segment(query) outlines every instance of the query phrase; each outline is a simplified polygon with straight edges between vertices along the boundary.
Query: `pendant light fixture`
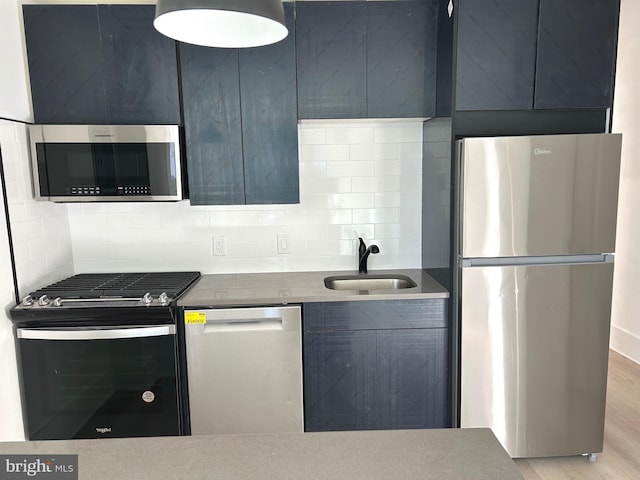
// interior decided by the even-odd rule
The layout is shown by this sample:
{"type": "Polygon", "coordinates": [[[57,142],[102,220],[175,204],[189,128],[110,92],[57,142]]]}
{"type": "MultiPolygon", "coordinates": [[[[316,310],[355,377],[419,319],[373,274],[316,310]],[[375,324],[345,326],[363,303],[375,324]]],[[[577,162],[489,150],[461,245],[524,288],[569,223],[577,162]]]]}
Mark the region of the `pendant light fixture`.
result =
{"type": "Polygon", "coordinates": [[[161,34],[182,42],[209,47],[234,48],[253,47],[272,44],[285,38],[288,32],[285,22],[284,10],[282,0],[157,0],[154,26],[161,34]]]}

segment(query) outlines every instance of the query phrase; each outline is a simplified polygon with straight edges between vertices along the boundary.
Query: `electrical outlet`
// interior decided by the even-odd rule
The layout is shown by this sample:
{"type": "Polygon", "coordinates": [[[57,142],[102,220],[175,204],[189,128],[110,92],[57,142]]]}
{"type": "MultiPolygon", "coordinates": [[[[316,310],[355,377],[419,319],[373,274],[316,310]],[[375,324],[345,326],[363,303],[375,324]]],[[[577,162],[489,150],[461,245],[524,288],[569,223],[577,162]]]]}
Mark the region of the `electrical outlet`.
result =
{"type": "Polygon", "coordinates": [[[226,246],[225,237],[223,236],[214,236],[212,240],[213,244],[213,255],[216,256],[225,256],[226,254],[226,246]]]}
{"type": "Polygon", "coordinates": [[[290,247],[290,234],[277,234],[277,250],[278,254],[291,254],[290,247]]]}

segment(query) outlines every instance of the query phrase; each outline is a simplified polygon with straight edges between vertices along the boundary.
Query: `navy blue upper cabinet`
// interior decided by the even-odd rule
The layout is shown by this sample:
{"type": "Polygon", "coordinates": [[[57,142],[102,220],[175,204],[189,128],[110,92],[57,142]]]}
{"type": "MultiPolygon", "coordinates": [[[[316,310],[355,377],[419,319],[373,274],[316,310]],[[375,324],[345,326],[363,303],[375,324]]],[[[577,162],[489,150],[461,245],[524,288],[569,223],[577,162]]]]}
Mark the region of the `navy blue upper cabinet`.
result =
{"type": "Polygon", "coordinates": [[[156,31],[153,26],[155,10],[152,5],[99,5],[98,9],[104,62],[105,86],[107,94],[107,116],[109,123],[122,124],[181,124],[178,89],[176,46],[174,41],[156,31]]]}
{"type": "Polygon", "coordinates": [[[241,100],[244,171],[247,204],[286,204],[299,203],[297,108],[295,54],[294,13],[293,4],[289,2],[284,5],[289,34],[284,40],[268,46],[240,50],[239,55],[240,96],[241,100]]]}
{"type": "Polygon", "coordinates": [[[23,5],[25,34],[30,75],[35,123],[106,124],[180,124],[180,120],[175,43],[154,30],[152,24],[154,13],[154,5],[23,5]]]}
{"type": "Polygon", "coordinates": [[[457,59],[455,106],[456,110],[500,110],[531,109],[533,105],[538,7],[538,0],[459,0],[457,4],[458,12],[457,59]]]}
{"type": "Polygon", "coordinates": [[[106,103],[101,45],[96,5],[80,5],[48,6],[42,5],[23,5],[23,12],[35,123],[85,123],[95,120],[99,123],[106,123],[106,103]]]}
{"type": "Polygon", "coordinates": [[[184,108],[186,151],[190,202],[194,205],[229,204],[245,204],[240,105],[240,92],[238,70],[238,52],[234,49],[221,49],[202,47],[180,43],[180,62],[184,108]]]}
{"type": "Polygon", "coordinates": [[[359,118],[366,117],[366,3],[358,1],[348,2],[299,2],[296,6],[296,46],[298,85],[298,118],[359,118]]]}
{"type": "Polygon", "coordinates": [[[542,109],[573,108],[609,108],[612,104],[613,83],[619,12],[619,0],[540,0],[540,23],[536,78],[535,108],[542,109]]]}
{"type": "Polygon", "coordinates": [[[284,3],[289,35],[282,41],[268,46],[243,49],[225,49],[202,47],[179,43],[180,58],[190,202],[195,205],[237,204],[278,204],[299,202],[297,114],[296,89],[294,4],[284,3]]]}
{"type": "Polygon", "coordinates": [[[382,2],[375,1],[366,3],[367,13],[367,116],[373,118],[396,117],[414,117],[433,116],[435,111],[436,97],[436,65],[438,8],[436,1],[404,1],[382,2]]]}
{"type": "Polygon", "coordinates": [[[611,107],[616,52],[619,0],[491,0],[458,0],[455,109],[460,110],[601,109],[611,107]]]}
{"type": "Polygon", "coordinates": [[[298,110],[299,118],[345,118],[414,117],[431,116],[435,114],[438,0],[406,1],[383,1],[301,2],[297,4],[297,34],[298,110]]]}

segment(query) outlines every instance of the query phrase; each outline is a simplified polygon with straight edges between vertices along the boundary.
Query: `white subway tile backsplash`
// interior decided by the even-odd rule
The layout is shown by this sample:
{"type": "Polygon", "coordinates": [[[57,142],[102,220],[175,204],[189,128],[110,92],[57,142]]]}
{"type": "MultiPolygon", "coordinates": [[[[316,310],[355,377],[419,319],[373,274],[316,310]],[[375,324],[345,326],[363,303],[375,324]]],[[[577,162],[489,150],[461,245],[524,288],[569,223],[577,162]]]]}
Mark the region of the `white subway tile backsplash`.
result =
{"type": "Polygon", "coordinates": [[[304,128],[299,128],[298,133],[299,144],[303,145],[322,144],[326,143],[326,132],[325,128],[319,128],[308,127],[304,128]]]}
{"type": "Polygon", "coordinates": [[[366,208],[374,206],[374,197],[373,193],[353,193],[341,194],[337,193],[328,195],[328,204],[329,208],[366,208]]]}
{"type": "Polygon", "coordinates": [[[423,136],[423,127],[421,123],[410,125],[392,125],[375,128],[374,137],[374,143],[421,143],[423,136]]]}
{"type": "Polygon", "coordinates": [[[378,193],[374,193],[374,205],[376,208],[395,207],[401,207],[401,196],[400,192],[380,192],[378,193]]]}
{"type": "Polygon", "coordinates": [[[368,144],[357,144],[349,146],[350,159],[355,161],[360,160],[391,160],[399,158],[399,153],[398,144],[394,143],[388,144],[381,143],[377,144],[372,143],[368,144]]]}
{"type": "Polygon", "coordinates": [[[374,161],[374,172],[375,176],[396,176],[401,174],[403,165],[401,161],[393,159],[395,160],[390,160],[374,161]]]}
{"type": "Polygon", "coordinates": [[[373,224],[382,223],[397,223],[399,219],[399,210],[396,208],[377,208],[373,209],[357,209],[353,210],[353,219],[354,223],[375,223],[373,224]]]}
{"type": "Polygon", "coordinates": [[[385,223],[383,224],[376,224],[374,230],[375,238],[383,239],[386,238],[401,238],[401,227],[399,223],[385,223]]]}
{"type": "Polygon", "coordinates": [[[339,128],[326,128],[326,144],[369,144],[373,142],[374,138],[374,128],[370,127],[351,128],[349,127],[339,128]]]}
{"type": "Polygon", "coordinates": [[[370,239],[374,238],[374,224],[352,224],[350,225],[331,225],[328,230],[329,238],[345,240],[353,239],[355,241],[358,237],[362,237],[364,239],[370,239]]]}
{"type": "Polygon", "coordinates": [[[376,174],[374,170],[375,164],[373,161],[344,161],[340,162],[327,162],[327,177],[370,177],[376,174]]]}
{"type": "MultiPolygon", "coordinates": [[[[370,258],[370,268],[415,268],[421,266],[421,192],[422,121],[334,121],[325,120],[299,124],[300,182],[300,205],[192,206],[186,201],[170,203],[144,204],[127,203],[58,205],[66,219],[67,212],[76,271],[193,270],[210,273],[322,270],[357,270],[357,237],[361,236],[369,243],[377,243],[383,252],[370,258]],[[212,236],[225,236],[226,256],[213,256],[212,236]],[[290,235],[290,253],[278,255],[277,250],[277,234],[290,235]]],[[[36,213],[26,219],[35,220],[41,218],[36,213]]]]}
{"type": "Polygon", "coordinates": [[[300,145],[299,148],[301,162],[314,161],[312,162],[321,161],[332,161],[349,160],[349,145],[300,145]]]}
{"type": "Polygon", "coordinates": [[[357,178],[352,179],[352,188],[353,192],[370,192],[374,193],[385,192],[397,192],[401,191],[401,182],[413,183],[413,180],[402,176],[377,176],[379,177],[357,178]]]}
{"type": "Polygon", "coordinates": [[[414,143],[402,143],[398,144],[399,151],[398,154],[401,159],[416,159],[421,160],[423,152],[423,145],[421,140],[414,143]]]}

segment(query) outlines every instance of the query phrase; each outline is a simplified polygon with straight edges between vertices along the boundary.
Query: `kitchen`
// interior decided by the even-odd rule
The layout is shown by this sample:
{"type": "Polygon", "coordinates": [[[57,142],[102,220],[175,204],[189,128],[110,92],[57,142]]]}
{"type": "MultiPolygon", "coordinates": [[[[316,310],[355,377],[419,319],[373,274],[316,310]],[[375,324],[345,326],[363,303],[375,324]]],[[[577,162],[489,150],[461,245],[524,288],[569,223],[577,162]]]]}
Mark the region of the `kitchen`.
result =
{"type": "MultiPolygon", "coordinates": [[[[288,206],[234,207],[189,206],[187,202],[171,204],[99,204],[65,205],[31,201],[27,144],[23,130],[4,128],[2,149],[20,293],[25,292],[76,272],[128,270],[134,261],[138,270],[164,270],[199,270],[205,273],[230,273],[314,270],[354,270],[356,259],[354,230],[377,243],[382,253],[370,259],[370,269],[396,268],[447,267],[448,261],[448,218],[449,200],[448,195],[432,191],[430,216],[437,227],[422,233],[420,214],[413,206],[421,202],[421,185],[415,171],[420,167],[423,137],[422,122],[331,122],[301,123],[299,131],[301,204],[288,206]],[[289,236],[290,253],[277,254],[277,237],[280,233],[289,236]],[[223,238],[226,255],[213,255],[213,237],[223,238]],[[373,188],[366,186],[390,175],[395,178],[389,183],[383,179],[373,188]],[[376,204],[376,211],[369,211],[372,196],[376,204]],[[353,191],[354,185],[363,188],[364,192],[353,191]],[[427,253],[422,252],[423,244],[428,244],[427,253]]],[[[31,118],[22,48],[19,7],[4,1],[2,19],[12,19],[3,30],[3,45],[15,45],[15,49],[5,49],[3,63],[11,66],[2,80],[2,118],[27,121],[31,118]]],[[[2,390],[8,396],[1,424],[7,429],[6,438],[20,438],[22,430],[14,358],[8,355],[5,377],[14,387],[2,390]]],[[[614,302],[614,331],[618,334],[620,350],[637,360],[637,348],[633,349],[634,316],[620,313],[634,310],[633,294],[614,302]]],[[[633,97],[621,98],[621,84],[625,78],[619,67],[617,76],[616,107],[627,108],[633,97]]],[[[428,179],[436,186],[448,182],[448,172],[440,170],[428,179]]],[[[12,349],[12,333],[9,324],[3,324],[3,344],[12,349]]],[[[616,269],[616,284],[633,285],[633,281],[619,279],[621,272],[616,269]]],[[[618,265],[634,263],[620,261],[624,245],[617,249],[618,265]]],[[[434,152],[446,142],[435,136],[434,152]]],[[[8,292],[5,306],[12,303],[12,293],[8,292]]],[[[631,16],[622,14],[621,28],[631,16]]],[[[616,128],[614,114],[614,130],[627,133],[625,127],[616,128]]],[[[622,201],[620,215],[630,203],[622,201]]],[[[9,275],[5,283],[9,286],[13,283],[9,275]]],[[[624,149],[629,149],[626,135],[624,149]]]]}

